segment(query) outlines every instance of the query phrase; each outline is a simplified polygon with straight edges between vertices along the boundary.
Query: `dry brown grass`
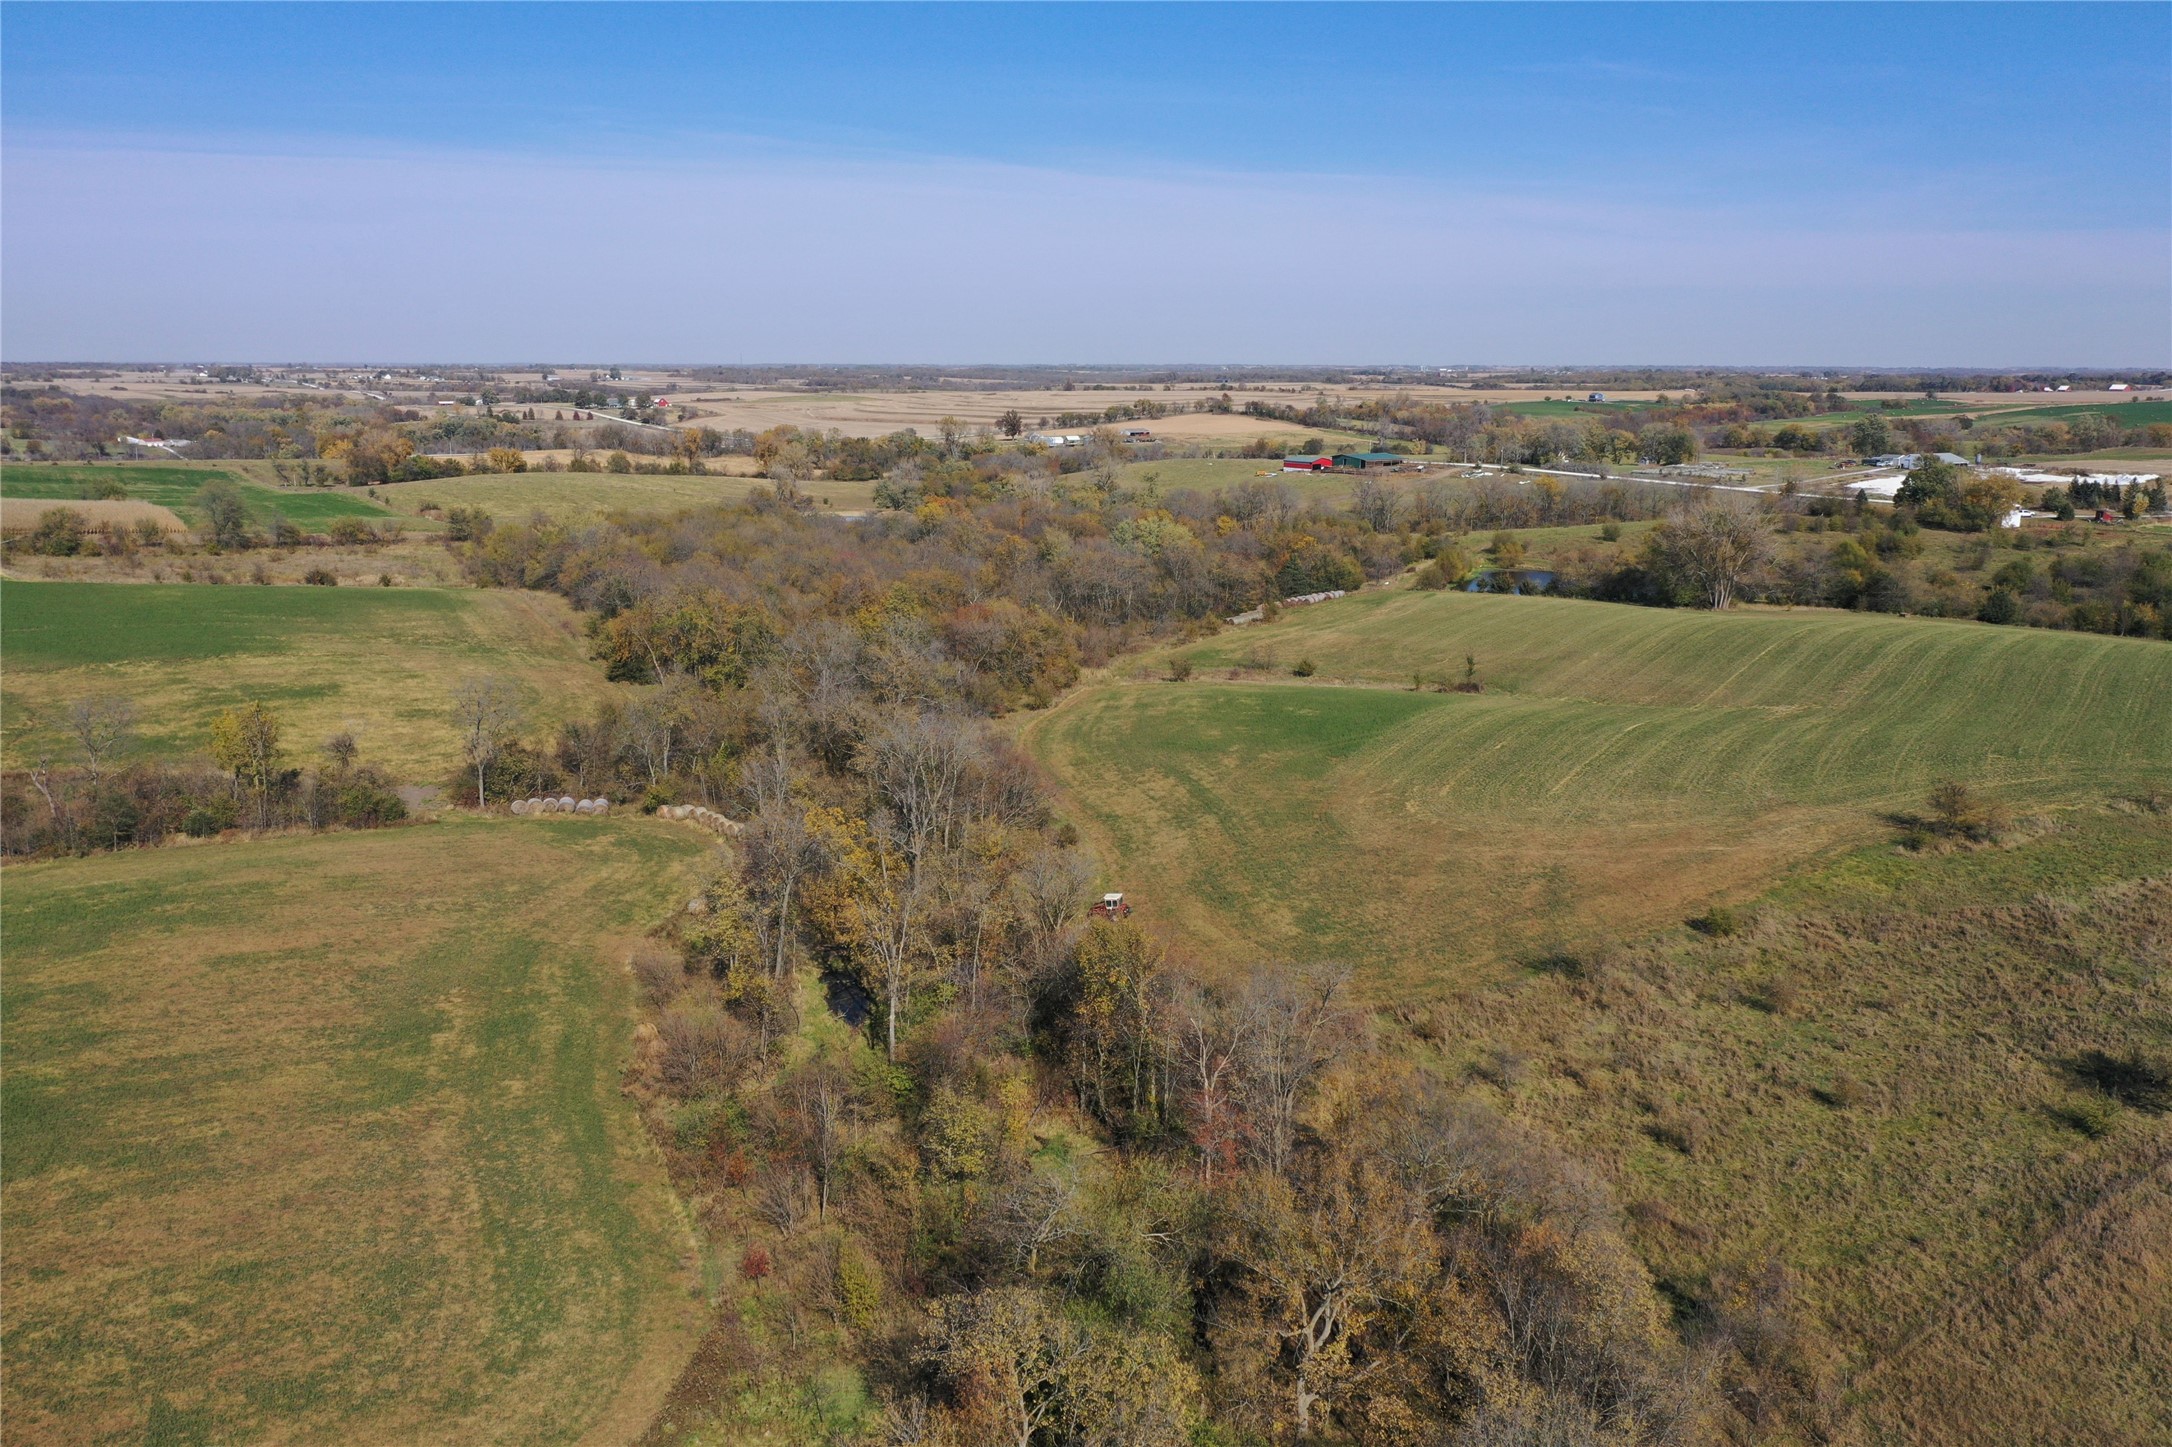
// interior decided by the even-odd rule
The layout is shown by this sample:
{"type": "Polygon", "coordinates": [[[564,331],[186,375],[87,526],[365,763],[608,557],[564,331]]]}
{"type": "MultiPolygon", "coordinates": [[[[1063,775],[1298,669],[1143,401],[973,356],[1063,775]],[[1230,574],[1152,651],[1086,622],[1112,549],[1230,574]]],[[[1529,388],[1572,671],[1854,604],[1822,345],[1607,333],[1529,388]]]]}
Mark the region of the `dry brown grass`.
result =
{"type": "Polygon", "coordinates": [[[1500,1101],[1607,1170],[1638,1223],[1638,1245],[1657,1277],[1685,1302],[1708,1303],[1716,1281],[1782,1265],[1797,1284],[1796,1345],[1780,1376],[1797,1380],[1779,1416],[1800,1422],[1827,1414],[1833,1440],[1848,1442],[2140,1443],[2165,1441],[2156,1410],[2172,1378],[2172,1119],[2117,1107],[2100,1135],[2080,1129],[2074,1060],[2090,1050],[2156,1049],[2172,1006],[2172,828],[2108,809],[2070,812],[2058,827],[2008,849],[1925,858],[1877,847],[1795,881],[1761,904],[1736,937],[1703,940],[1684,930],[1629,950],[1584,947],[1459,1001],[1431,1022],[1435,1043],[1421,1047],[1457,1076],[1487,1082],[1502,1050],[1526,1059],[1526,1079],[1500,1101]]]}
{"type": "Polygon", "coordinates": [[[213,554],[201,549],[141,549],[119,556],[87,555],[63,559],[16,553],[7,560],[8,577],[61,581],[139,583],[301,584],[310,569],[328,569],[343,586],[373,587],[388,576],[395,587],[465,587],[459,563],[440,543],[405,537],[391,544],[257,549],[239,553],[213,554]]]}
{"type": "Polygon", "coordinates": [[[34,498],[0,497],[0,533],[24,533],[33,530],[46,513],[58,509],[74,511],[83,518],[88,528],[97,529],[108,525],[131,529],[141,521],[150,520],[170,534],[187,531],[184,522],[168,508],[147,502],[121,499],[79,500],[71,501],[34,498]]]}
{"type": "Polygon", "coordinates": [[[2156,1139],[2137,1138],[2132,1155],[2102,1161],[2070,1188],[2075,1201],[2031,1249],[1961,1294],[1912,1339],[1856,1381],[1869,1399],[1866,1415],[1880,1434],[1925,1447],[2034,1447],[2057,1443],[2162,1443],[2172,1435],[2172,1245],[2172,1137],[2160,1132],[2156,1139]]]}

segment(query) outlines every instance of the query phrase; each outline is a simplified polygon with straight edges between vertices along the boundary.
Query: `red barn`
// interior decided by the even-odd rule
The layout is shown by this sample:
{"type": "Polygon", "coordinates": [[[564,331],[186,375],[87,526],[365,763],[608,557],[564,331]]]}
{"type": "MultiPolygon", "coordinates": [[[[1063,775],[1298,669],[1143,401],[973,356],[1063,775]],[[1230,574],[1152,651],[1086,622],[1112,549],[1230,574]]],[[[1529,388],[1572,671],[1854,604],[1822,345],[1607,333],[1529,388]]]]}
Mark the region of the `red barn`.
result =
{"type": "Polygon", "coordinates": [[[1333,457],[1317,455],[1286,456],[1283,460],[1283,470],[1328,471],[1333,467],[1333,457]]]}

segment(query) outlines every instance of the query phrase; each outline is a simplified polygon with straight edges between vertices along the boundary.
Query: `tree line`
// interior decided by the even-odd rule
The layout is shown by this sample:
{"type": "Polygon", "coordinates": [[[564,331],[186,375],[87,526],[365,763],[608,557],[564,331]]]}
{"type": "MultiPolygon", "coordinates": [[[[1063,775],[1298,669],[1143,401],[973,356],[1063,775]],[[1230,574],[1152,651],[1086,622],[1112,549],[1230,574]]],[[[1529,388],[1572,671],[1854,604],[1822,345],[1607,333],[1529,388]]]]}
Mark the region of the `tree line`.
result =
{"type": "MultiPolygon", "coordinates": [[[[354,737],[344,731],[324,740],[315,763],[292,760],[278,713],[258,701],[226,709],[214,718],[203,758],[172,759],[144,755],[134,702],[121,695],[87,695],[63,703],[53,721],[63,744],[32,751],[29,763],[0,782],[0,849],[11,855],[55,856],[160,844],[179,836],[206,838],[233,830],[372,828],[403,822],[409,813],[390,775],[361,757],[354,737]]],[[[42,721],[29,715],[22,728],[34,731],[42,721]]]]}

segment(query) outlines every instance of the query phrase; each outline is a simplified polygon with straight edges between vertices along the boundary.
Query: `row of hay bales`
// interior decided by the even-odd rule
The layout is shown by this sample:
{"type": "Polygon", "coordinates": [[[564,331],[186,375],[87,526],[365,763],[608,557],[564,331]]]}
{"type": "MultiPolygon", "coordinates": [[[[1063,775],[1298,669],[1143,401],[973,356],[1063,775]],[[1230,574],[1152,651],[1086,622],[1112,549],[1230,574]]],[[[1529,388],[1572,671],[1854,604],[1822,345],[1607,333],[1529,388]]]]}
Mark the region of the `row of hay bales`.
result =
{"type": "Polygon", "coordinates": [[[556,797],[544,797],[513,801],[510,807],[513,814],[530,815],[560,813],[599,815],[609,812],[610,802],[605,798],[575,800],[572,796],[556,797]]]}
{"type": "Polygon", "coordinates": [[[667,805],[657,808],[658,817],[695,822],[721,833],[736,835],[743,833],[745,826],[741,823],[700,805],[667,805]]]}

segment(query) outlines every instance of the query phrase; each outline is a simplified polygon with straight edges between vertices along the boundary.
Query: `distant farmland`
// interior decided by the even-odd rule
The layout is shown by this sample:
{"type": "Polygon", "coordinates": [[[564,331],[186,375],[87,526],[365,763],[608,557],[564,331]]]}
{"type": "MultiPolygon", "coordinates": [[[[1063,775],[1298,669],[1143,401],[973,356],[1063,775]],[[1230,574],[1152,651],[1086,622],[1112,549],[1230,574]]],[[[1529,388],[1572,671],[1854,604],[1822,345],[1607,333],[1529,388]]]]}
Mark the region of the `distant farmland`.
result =
{"type": "Polygon", "coordinates": [[[2163,643],[1814,610],[1713,615],[1560,600],[1401,592],[1347,599],[1183,650],[1199,672],[1192,684],[1128,683],[1089,687],[1022,727],[1026,742],[1063,780],[1077,817],[1151,914],[1231,964],[1262,954],[1347,960],[1379,989],[1451,987],[1475,969],[1562,941],[1677,919],[1710,901],[1759,891],[1786,867],[1890,832],[1885,815],[1914,808],[1940,778],[1970,779],[2026,808],[2138,785],[2172,786],[2172,652],[2163,643]],[[1461,675],[1469,655],[1487,691],[1476,695],[1432,691],[1461,675]],[[1309,684],[1288,677],[1301,659],[1317,670],[1309,684]]]}
{"type": "Polygon", "coordinates": [[[631,1029],[624,947],[666,909],[698,839],[661,823],[508,820],[139,851],[7,868],[6,1330],[8,1437],[45,1443],[440,1442],[540,1444],[632,1440],[660,1400],[699,1327],[686,1271],[688,1237],[619,1082],[631,1029]]]}
{"type": "MultiPolygon", "coordinates": [[[[425,506],[478,508],[500,520],[521,521],[537,511],[568,522],[615,512],[674,512],[694,507],[742,501],[754,490],[772,486],[764,479],[721,475],[528,472],[423,480],[379,489],[389,503],[404,512],[414,512],[425,506]]],[[[810,481],[803,490],[835,511],[860,511],[872,508],[873,483],[810,481]]]]}

